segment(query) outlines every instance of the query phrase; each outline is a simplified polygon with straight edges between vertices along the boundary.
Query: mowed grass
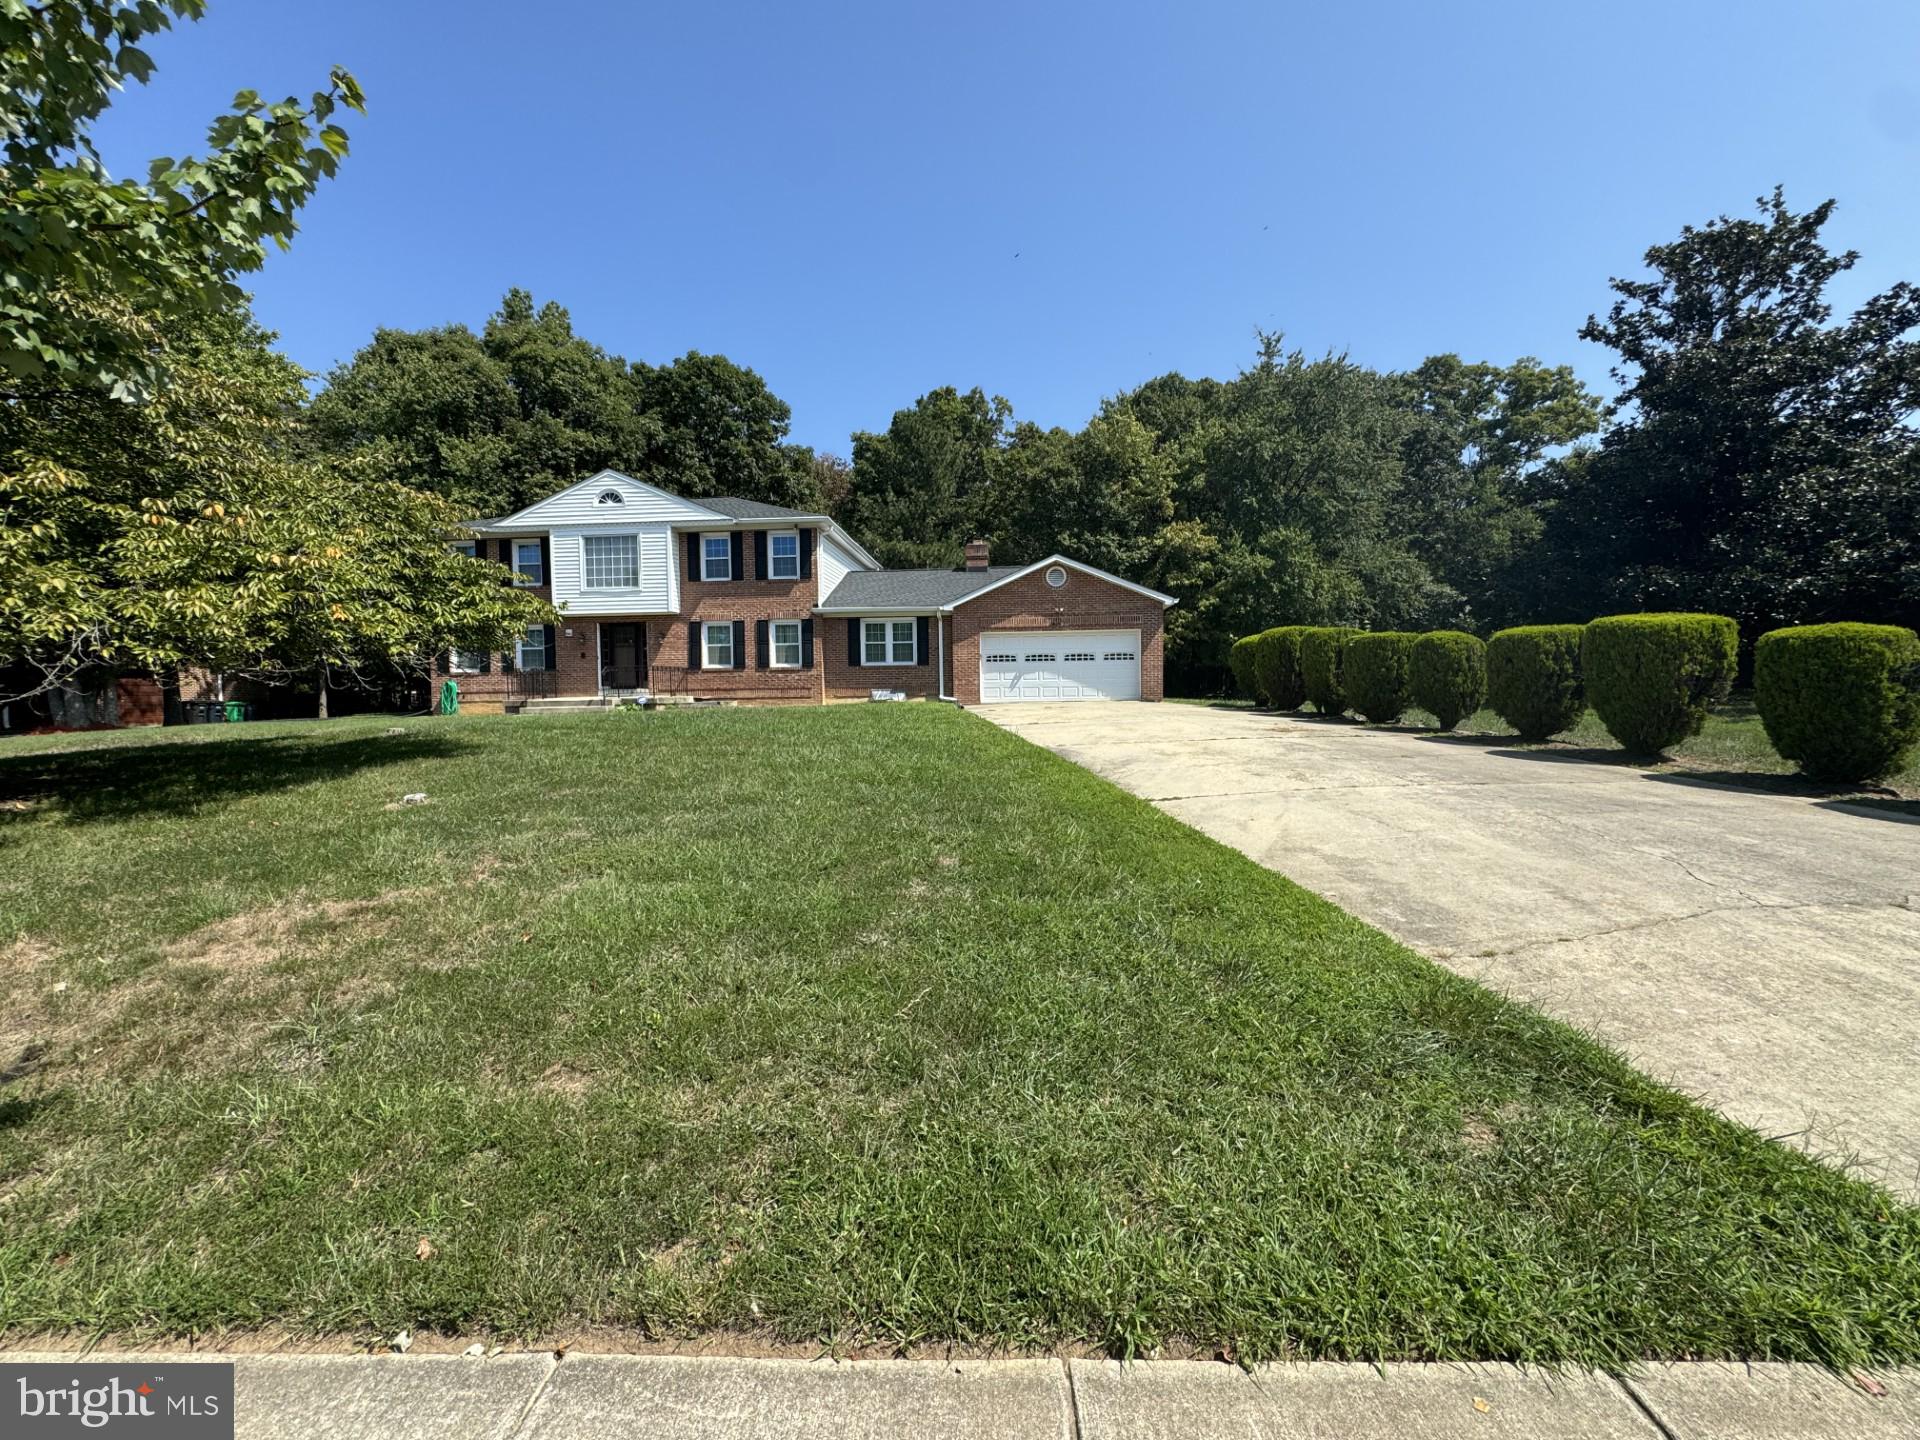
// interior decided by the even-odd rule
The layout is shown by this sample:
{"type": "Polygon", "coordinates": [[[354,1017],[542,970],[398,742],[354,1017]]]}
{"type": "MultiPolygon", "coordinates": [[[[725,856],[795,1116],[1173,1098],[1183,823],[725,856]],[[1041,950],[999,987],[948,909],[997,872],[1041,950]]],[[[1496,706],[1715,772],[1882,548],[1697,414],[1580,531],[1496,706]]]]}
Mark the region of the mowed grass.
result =
{"type": "Polygon", "coordinates": [[[913,705],[232,727],[10,743],[0,763],[0,1335],[74,1328],[138,1337],[258,1326],[368,1338],[406,1326],[536,1336],[599,1323],[664,1337],[718,1331],[843,1346],[1223,1347],[1237,1356],[1486,1357],[1606,1363],[1644,1356],[1799,1357],[1839,1364],[1920,1359],[1920,1213],[1657,1087],[1585,1037],[1438,969],[1333,907],[1071,765],[950,707],[913,705]]]}

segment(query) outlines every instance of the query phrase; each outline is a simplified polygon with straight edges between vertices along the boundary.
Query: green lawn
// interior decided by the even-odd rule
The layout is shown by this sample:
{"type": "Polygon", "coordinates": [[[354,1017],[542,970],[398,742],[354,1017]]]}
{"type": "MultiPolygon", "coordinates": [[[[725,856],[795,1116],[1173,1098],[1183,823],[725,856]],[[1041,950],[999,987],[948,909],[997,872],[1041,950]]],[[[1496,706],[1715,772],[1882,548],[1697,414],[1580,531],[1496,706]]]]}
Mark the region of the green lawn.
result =
{"type": "Polygon", "coordinates": [[[1837,1364],[1920,1359],[1920,1212],[1701,1110],[1565,1027],[1498,999],[1072,765],[948,706],[679,713],[262,725],[9,742],[0,765],[0,1334],[78,1327],[131,1337],[265,1326],[367,1338],[405,1326],[537,1335],[588,1323],[860,1345],[1230,1347],[1238,1356],[1494,1357],[1605,1362],[1646,1355],[1810,1357],[1837,1364]]]}

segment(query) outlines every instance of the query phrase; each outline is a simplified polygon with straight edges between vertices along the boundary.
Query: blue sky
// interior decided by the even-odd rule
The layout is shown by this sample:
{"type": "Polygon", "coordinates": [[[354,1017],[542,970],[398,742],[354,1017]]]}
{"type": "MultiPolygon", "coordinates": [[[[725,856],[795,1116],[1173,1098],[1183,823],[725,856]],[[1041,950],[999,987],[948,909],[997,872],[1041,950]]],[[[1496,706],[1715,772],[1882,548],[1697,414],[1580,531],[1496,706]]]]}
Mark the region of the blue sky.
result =
{"type": "Polygon", "coordinates": [[[304,95],[344,63],[368,91],[369,115],[349,118],[354,153],[308,208],[296,246],[252,278],[258,313],[295,359],[318,372],[349,356],[378,326],[479,325],[513,284],[568,306],[578,330],[617,354],[659,362],[696,348],[754,367],[794,409],[793,438],[831,451],[942,383],[1005,394],[1020,417],[1077,427],[1105,396],[1170,370],[1229,377],[1250,358],[1256,327],[1284,330],[1291,344],[1397,368],[1442,350],[1499,362],[1530,353],[1604,385],[1607,357],[1574,333],[1648,246],[1784,183],[1796,208],[1837,196],[1831,241],[1864,253],[1842,299],[1920,274],[1920,6],[1907,1],[1587,0],[1583,3],[1169,4],[647,4],[211,0],[208,17],[152,44],[160,73],[117,103],[98,133],[110,165],[140,175],[151,155],[189,152],[237,88],[304,95]]]}

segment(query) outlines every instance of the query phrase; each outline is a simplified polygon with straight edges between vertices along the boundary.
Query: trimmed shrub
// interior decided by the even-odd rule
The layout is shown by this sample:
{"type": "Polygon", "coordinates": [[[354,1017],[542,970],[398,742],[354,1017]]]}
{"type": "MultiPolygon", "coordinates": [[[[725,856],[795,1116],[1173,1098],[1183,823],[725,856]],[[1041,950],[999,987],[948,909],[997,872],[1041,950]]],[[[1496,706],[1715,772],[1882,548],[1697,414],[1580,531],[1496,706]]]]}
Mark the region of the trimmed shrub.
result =
{"type": "Polygon", "coordinates": [[[1342,676],[1344,653],[1349,641],[1360,632],[1348,627],[1304,627],[1300,642],[1300,663],[1307,700],[1323,715],[1339,715],[1348,708],[1342,676]]]}
{"type": "Polygon", "coordinates": [[[1411,702],[1409,674],[1411,653],[1418,636],[1411,632],[1367,632],[1352,637],[1345,651],[1343,675],[1348,704],[1357,714],[1371,723],[1389,724],[1399,719],[1411,702]]]}
{"type": "Polygon", "coordinates": [[[1759,713],[1773,747],[1811,776],[1828,781],[1853,782],[1879,779],[1901,768],[1920,740],[1920,636],[1902,627],[1856,623],[1834,623],[1777,629],[1762,636],[1756,646],[1754,676],[1759,713]]]}
{"type": "Polygon", "coordinates": [[[1450,731],[1485,702],[1487,691],[1487,644],[1467,632],[1442,630],[1421,634],[1414,642],[1409,661],[1409,684],[1413,704],[1433,714],[1440,730],[1450,731]]]}
{"type": "Polygon", "coordinates": [[[1725,616],[1690,613],[1651,613],[1600,617],[1587,625],[1582,644],[1582,669],[1588,701],[1612,736],[1632,754],[1656,755],[1701,731],[1709,707],[1727,697],[1736,671],[1738,635],[1736,622],[1725,616]]]}
{"type": "Polygon", "coordinates": [[[1255,688],[1254,649],[1258,636],[1250,635],[1235,640],[1230,647],[1228,659],[1229,668],[1239,692],[1250,698],[1258,699],[1258,693],[1255,688]]]}
{"type": "Polygon", "coordinates": [[[1487,697],[1490,707],[1525,740],[1539,742],[1578,724],[1586,707],[1580,662],[1584,626],[1567,624],[1517,627],[1495,632],[1486,649],[1487,697]]]}
{"type": "Polygon", "coordinates": [[[1300,665],[1300,640],[1308,626],[1284,626],[1267,630],[1255,638],[1253,666],[1257,688],[1270,707],[1284,711],[1297,710],[1308,698],[1300,665]]]}

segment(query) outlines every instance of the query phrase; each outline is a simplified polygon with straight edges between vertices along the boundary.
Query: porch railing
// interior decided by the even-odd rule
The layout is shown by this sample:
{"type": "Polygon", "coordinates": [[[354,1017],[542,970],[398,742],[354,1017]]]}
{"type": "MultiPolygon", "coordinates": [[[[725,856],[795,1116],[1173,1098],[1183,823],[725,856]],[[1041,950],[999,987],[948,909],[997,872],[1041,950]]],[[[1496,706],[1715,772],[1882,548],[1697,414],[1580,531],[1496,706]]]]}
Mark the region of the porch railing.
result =
{"type": "Polygon", "coordinates": [[[558,672],[553,670],[514,670],[506,676],[508,698],[521,700],[556,696],[558,692],[558,672]]]}

